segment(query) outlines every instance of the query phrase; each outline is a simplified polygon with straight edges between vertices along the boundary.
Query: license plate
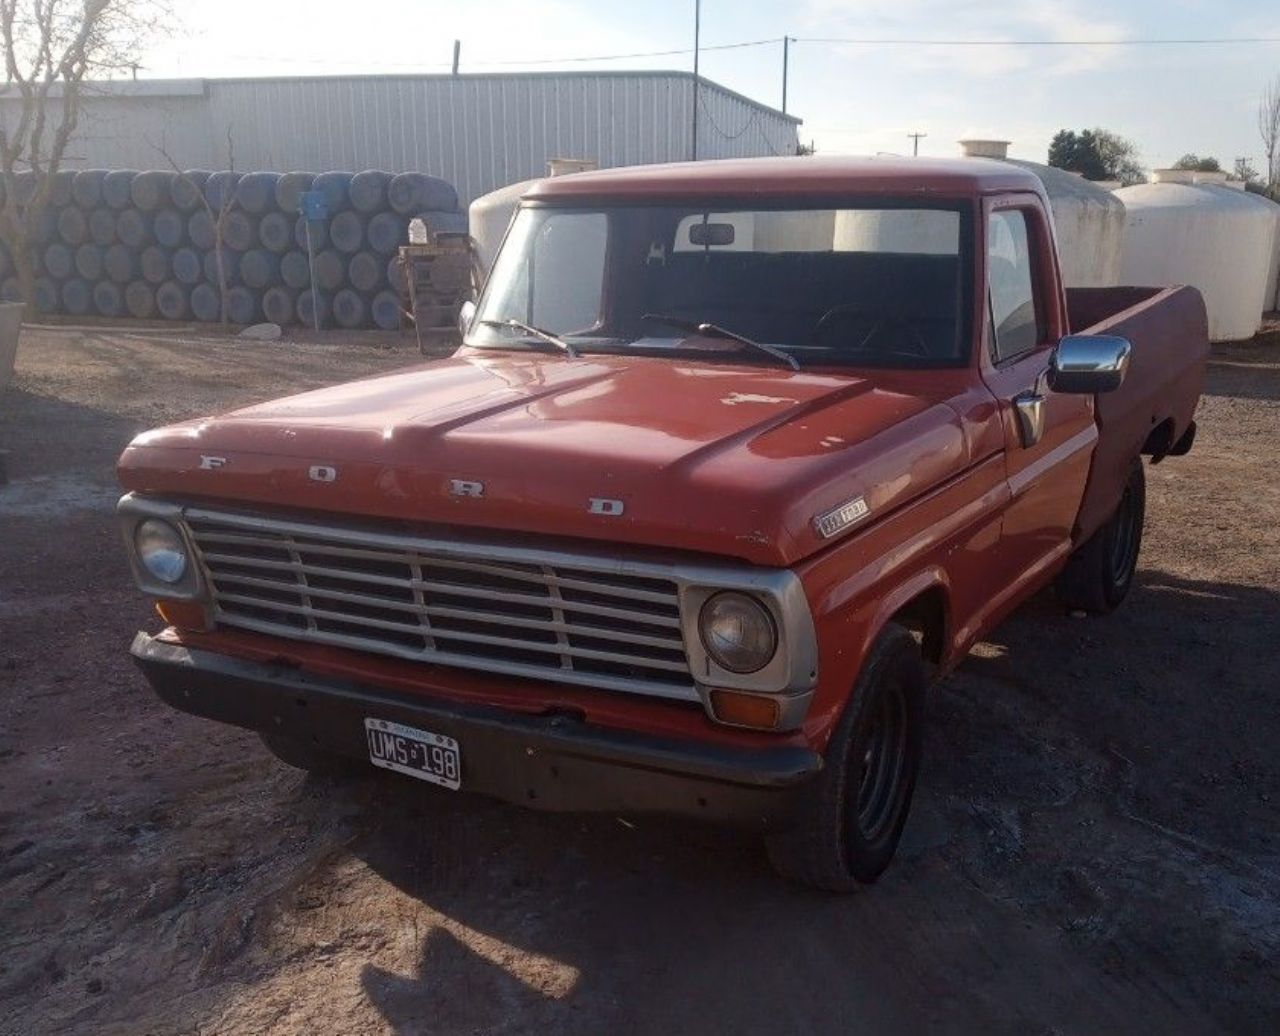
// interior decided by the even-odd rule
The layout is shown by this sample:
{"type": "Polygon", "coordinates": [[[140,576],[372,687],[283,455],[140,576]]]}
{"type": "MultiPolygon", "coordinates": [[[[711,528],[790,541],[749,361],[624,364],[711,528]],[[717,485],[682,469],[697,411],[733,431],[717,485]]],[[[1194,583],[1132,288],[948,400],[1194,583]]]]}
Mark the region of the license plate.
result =
{"type": "Polygon", "coordinates": [[[373,765],[455,790],[460,787],[460,751],[457,741],[450,737],[379,719],[367,718],[364,720],[370,759],[373,765]]]}

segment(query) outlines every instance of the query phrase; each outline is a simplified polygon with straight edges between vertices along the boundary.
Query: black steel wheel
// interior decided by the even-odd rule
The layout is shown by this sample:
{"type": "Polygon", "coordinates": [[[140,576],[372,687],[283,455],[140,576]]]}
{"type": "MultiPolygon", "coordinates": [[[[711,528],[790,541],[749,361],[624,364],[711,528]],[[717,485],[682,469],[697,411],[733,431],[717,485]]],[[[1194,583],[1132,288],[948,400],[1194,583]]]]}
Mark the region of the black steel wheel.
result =
{"type": "Polygon", "coordinates": [[[1118,607],[1130,590],[1139,558],[1145,515],[1145,472],[1141,458],[1135,458],[1115,511],[1106,524],[1101,528],[1072,555],[1055,585],[1058,597],[1068,609],[1104,615],[1118,607]]]}

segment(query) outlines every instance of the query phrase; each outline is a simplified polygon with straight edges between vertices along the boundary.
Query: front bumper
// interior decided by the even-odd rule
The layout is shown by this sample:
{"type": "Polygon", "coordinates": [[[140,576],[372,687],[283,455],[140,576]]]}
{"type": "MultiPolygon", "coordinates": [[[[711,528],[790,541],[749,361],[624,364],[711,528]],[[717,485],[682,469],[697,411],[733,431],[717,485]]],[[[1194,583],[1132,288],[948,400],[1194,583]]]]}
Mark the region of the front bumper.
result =
{"type": "Polygon", "coordinates": [[[460,744],[463,789],[543,810],[683,815],[754,829],[771,829],[784,824],[796,792],[822,769],[819,754],[794,745],[755,749],[733,748],[593,726],[568,715],[530,715],[427,698],[312,675],[292,667],[268,665],[166,643],[139,632],[132,645],[131,654],[160,698],[181,711],[250,729],[284,735],[347,757],[368,760],[364,718],[372,716],[451,736],[460,744]]]}

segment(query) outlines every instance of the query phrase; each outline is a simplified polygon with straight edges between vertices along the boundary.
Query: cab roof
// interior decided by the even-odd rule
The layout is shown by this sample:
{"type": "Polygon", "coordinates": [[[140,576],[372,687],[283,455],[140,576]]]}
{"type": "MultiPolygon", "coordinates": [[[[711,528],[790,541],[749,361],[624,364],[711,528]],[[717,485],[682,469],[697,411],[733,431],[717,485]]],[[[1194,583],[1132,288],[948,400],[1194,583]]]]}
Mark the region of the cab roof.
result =
{"type": "Polygon", "coordinates": [[[736,159],[620,167],[543,179],[534,184],[524,198],[537,201],[568,202],[578,199],[650,199],[722,196],[763,198],[883,194],[916,196],[969,197],[1011,191],[1044,192],[1040,181],[1034,174],[1010,163],[974,158],[943,159],[888,157],[798,156],[790,157],[736,159]]]}

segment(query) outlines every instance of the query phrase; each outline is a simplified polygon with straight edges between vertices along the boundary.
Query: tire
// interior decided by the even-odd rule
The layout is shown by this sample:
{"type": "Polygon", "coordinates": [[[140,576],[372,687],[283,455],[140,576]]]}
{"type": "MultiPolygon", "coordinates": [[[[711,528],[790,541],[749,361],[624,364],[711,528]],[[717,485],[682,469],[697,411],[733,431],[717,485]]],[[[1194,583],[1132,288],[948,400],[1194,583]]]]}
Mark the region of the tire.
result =
{"type": "Polygon", "coordinates": [[[1136,458],[1132,463],[1121,499],[1114,514],[1094,535],[1073,554],[1054,585],[1057,595],[1067,609],[1105,615],[1118,607],[1127,595],[1132,584],[1140,551],[1145,514],[1145,472],[1141,458],[1136,458]]]}
{"type": "Polygon", "coordinates": [[[360,770],[359,763],[340,755],[324,751],[306,743],[284,735],[260,732],[259,736],[266,748],[279,760],[290,766],[318,776],[337,777],[354,775],[360,770]]]}
{"type": "Polygon", "coordinates": [[[828,747],[823,771],[805,790],[789,826],[766,839],[770,861],[780,874],[799,883],[828,892],[847,893],[876,880],[891,862],[908,815],[922,757],[926,676],[919,646],[905,628],[890,623],[876,640],[828,747]]]}

